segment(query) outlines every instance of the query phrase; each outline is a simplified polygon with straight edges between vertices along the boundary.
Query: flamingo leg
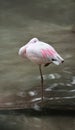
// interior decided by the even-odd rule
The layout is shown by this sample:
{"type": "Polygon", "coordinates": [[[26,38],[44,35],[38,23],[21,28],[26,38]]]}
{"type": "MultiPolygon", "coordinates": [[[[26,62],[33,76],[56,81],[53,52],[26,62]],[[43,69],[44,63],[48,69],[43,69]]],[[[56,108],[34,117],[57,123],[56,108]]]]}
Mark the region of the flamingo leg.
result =
{"type": "Polygon", "coordinates": [[[41,97],[42,95],[41,99],[43,104],[43,77],[42,72],[41,65],[39,65],[39,69],[41,78],[41,81],[42,93],[41,97]]]}

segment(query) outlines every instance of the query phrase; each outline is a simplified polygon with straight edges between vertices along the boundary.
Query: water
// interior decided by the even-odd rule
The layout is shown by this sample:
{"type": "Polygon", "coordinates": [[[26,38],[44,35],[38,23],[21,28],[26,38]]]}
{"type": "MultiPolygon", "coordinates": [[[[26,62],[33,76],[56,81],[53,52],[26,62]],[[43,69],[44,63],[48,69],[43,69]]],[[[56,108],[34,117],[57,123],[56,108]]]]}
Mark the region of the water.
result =
{"type": "MultiPolygon", "coordinates": [[[[75,103],[75,62],[74,58],[75,54],[75,34],[71,30],[75,28],[73,25],[75,21],[74,15],[75,11],[75,2],[72,1],[68,2],[67,0],[62,2],[52,0],[52,1],[37,1],[32,0],[31,2],[27,0],[27,1],[7,1],[3,0],[5,1],[0,1],[0,55],[0,109],[5,111],[0,111],[0,128],[4,130],[7,129],[13,129],[13,130],[17,129],[21,130],[28,129],[28,130],[33,129],[41,130],[42,129],[54,129],[52,130],[59,129],[74,129],[75,125],[75,119],[71,117],[64,116],[62,117],[63,114],[50,116],[52,114],[47,112],[52,109],[74,109],[75,103]],[[39,73],[38,66],[31,62],[27,60],[22,59],[18,55],[18,51],[20,47],[28,42],[32,37],[36,37],[41,40],[50,44],[54,47],[65,60],[64,64],[60,65],[61,66],[56,66],[52,64],[46,68],[42,66],[43,73],[44,79],[44,102],[43,107],[44,111],[42,117],[41,115],[37,116],[38,110],[41,114],[42,110],[40,107],[41,105],[41,95],[40,78],[39,73]],[[9,109],[23,109],[24,108],[29,109],[29,111],[25,111],[22,113],[16,114],[18,113],[9,109]],[[37,111],[34,113],[30,110],[33,109],[37,111]],[[67,125],[66,121],[69,122],[67,125]]],[[[58,111],[55,113],[59,113],[58,111]]]]}

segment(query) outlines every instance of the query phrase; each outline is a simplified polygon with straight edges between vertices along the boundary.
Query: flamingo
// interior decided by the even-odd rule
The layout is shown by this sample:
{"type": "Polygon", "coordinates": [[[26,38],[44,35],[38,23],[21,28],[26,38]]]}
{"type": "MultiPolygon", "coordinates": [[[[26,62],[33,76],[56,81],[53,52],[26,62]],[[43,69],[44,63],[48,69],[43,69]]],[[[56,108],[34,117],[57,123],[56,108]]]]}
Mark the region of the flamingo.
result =
{"type": "Polygon", "coordinates": [[[46,43],[39,40],[37,39],[39,38],[32,38],[30,41],[19,49],[19,55],[23,57],[24,58],[26,58],[35,63],[39,66],[40,75],[41,77],[41,82],[42,92],[41,99],[43,103],[43,80],[42,67],[41,69],[42,64],[45,66],[47,66],[52,63],[57,64],[55,65],[59,65],[59,64],[64,62],[64,60],[57,52],[52,46],[46,43]]]}

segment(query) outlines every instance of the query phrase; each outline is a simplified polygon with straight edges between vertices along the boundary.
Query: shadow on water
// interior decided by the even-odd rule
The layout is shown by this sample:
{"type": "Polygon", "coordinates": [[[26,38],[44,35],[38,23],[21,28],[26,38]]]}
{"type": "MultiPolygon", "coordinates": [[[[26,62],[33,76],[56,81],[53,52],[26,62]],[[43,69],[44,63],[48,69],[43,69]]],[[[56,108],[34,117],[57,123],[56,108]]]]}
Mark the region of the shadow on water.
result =
{"type": "MultiPolygon", "coordinates": [[[[5,115],[12,115],[10,116],[15,115],[13,116],[18,115],[23,115],[32,117],[33,116],[39,116],[37,117],[44,116],[42,117],[47,116],[51,116],[49,117],[54,116],[70,116],[68,117],[73,116],[75,117],[75,110],[65,110],[67,109],[63,110],[59,109],[60,108],[56,109],[42,108],[38,111],[39,110],[29,109],[24,109],[10,110],[0,110],[0,114],[5,115]]],[[[71,107],[72,107],[72,106],[71,105],[71,107]]]]}
{"type": "Polygon", "coordinates": [[[51,130],[56,130],[60,129],[59,130],[63,128],[65,130],[69,130],[67,129],[73,130],[71,129],[75,128],[74,119],[75,115],[75,111],[71,112],[73,111],[65,111],[45,109],[47,110],[44,109],[41,113],[41,111],[39,112],[34,111],[30,109],[25,109],[27,110],[10,111],[0,111],[0,129],[3,130],[16,130],[16,129],[20,130],[24,130],[26,129],[31,130],[35,130],[35,127],[38,130],[45,129],[50,130],[51,127],[53,129],[51,130]]]}

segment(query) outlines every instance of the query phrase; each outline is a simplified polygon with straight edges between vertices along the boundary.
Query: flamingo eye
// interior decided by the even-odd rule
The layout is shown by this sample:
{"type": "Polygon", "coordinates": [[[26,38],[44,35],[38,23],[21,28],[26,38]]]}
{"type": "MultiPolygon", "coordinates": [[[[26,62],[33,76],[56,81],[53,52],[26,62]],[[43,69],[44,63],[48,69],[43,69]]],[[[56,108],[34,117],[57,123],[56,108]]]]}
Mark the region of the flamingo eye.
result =
{"type": "Polygon", "coordinates": [[[38,40],[34,40],[34,43],[38,42],[36,41],[38,40]]]}

